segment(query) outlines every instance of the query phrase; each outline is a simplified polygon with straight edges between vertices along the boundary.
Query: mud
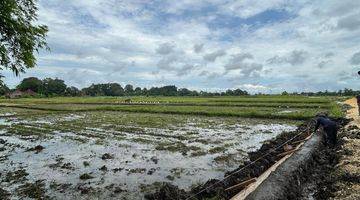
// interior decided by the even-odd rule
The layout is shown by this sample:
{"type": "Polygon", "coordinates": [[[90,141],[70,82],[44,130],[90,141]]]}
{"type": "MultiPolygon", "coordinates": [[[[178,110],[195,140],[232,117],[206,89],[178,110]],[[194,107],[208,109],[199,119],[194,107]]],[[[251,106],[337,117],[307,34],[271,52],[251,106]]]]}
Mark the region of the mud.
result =
{"type": "Polygon", "coordinates": [[[44,146],[38,145],[32,148],[27,149],[26,151],[30,152],[28,151],[34,151],[35,153],[39,153],[40,152],[44,149],[46,148],[42,147],[44,146]]]}
{"type": "Polygon", "coordinates": [[[5,200],[9,199],[10,195],[10,193],[8,191],[1,188],[0,189],[0,197],[5,200]]]}
{"type": "Polygon", "coordinates": [[[28,197],[34,199],[49,199],[49,198],[45,193],[45,184],[43,180],[39,180],[33,183],[26,183],[20,186],[17,190],[18,193],[23,197],[28,197]]]}
{"type": "MultiPolygon", "coordinates": [[[[167,185],[154,193],[145,195],[148,200],[163,199],[229,199],[239,192],[241,189],[229,191],[224,190],[238,183],[253,177],[257,177],[273,165],[276,161],[280,159],[277,155],[283,152],[284,148],[274,149],[278,146],[298,134],[303,133],[292,141],[304,140],[307,137],[308,129],[312,130],[314,125],[312,121],[308,121],[298,127],[297,131],[283,133],[273,140],[263,144],[259,150],[254,152],[249,153],[249,160],[235,170],[227,172],[225,175],[232,174],[263,155],[269,152],[269,155],[253,164],[249,167],[235,174],[221,183],[218,179],[212,179],[201,185],[194,188],[190,191],[183,191],[176,187],[167,185]]],[[[327,173],[333,168],[336,163],[336,158],[335,150],[324,146],[320,142],[319,148],[313,149],[312,146],[320,141],[319,135],[317,135],[312,143],[308,144],[306,151],[306,162],[298,163],[294,159],[292,164],[290,163],[287,170],[293,166],[297,166],[291,172],[287,171],[286,179],[286,183],[273,183],[273,185],[279,185],[278,191],[274,190],[267,193],[263,193],[263,199],[270,199],[268,195],[272,192],[275,194],[273,199],[324,199],[328,198],[329,191],[329,177],[327,173]]],[[[341,118],[339,119],[333,119],[338,125],[340,129],[350,121],[341,118]]],[[[251,199],[262,199],[254,196],[248,198],[251,199]]]]}
{"type": "MultiPolygon", "coordinates": [[[[324,190],[328,191],[330,199],[347,199],[351,200],[356,199],[360,199],[360,150],[359,152],[360,146],[360,129],[356,126],[348,126],[347,129],[342,130],[339,134],[340,138],[339,143],[336,150],[336,164],[330,171],[330,176],[325,177],[326,183],[324,190]]],[[[351,122],[352,125],[355,122],[351,122]]]]}
{"type": "Polygon", "coordinates": [[[27,193],[17,193],[19,187],[27,183],[34,184],[39,180],[44,180],[45,194],[51,197],[81,199],[107,199],[111,197],[121,199],[143,199],[143,194],[153,191],[163,182],[169,182],[175,186],[165,189],[168,191],[175,187],[188,191],[195,185],[203,183],[210,178],[222,178],[226,171],[234,169],[247,158],[247,152],[258,149],[264,141],[271,140],[283,131],[294,130],[295,126],[286,122],[266,121],[235,119],[204,118],[185,118],[175,123],[164,125],[164,120],[170,116],[156,115],[150,115],[159,118],[156,123],[136,119],[141,115],[127,114],[127,120],[116,122],[120,119],[112,113],[90,116],[85,112],[84,117],[74,116],[67,114],[62,115],[36,116],[29,118],[7,118],[0,133],[0,148],[4,148],[0,161],[0,171],[5,172],[1,177],[0,187],[10,193],[12,198],[19,198],[27,193]],[[10,172],[15,172],[23,168],[28,175],[17,178],[18,182],[4,182],[5,175],[10,172]],[[163,150],[156,150],[157,146],[163,150]]]}
{"type": "Polygon", "coordinates": [[[78,177],[82,180],[86,180],[94,178],[94,177],[86,173],[79,176],[81,177],[78,177]]]}

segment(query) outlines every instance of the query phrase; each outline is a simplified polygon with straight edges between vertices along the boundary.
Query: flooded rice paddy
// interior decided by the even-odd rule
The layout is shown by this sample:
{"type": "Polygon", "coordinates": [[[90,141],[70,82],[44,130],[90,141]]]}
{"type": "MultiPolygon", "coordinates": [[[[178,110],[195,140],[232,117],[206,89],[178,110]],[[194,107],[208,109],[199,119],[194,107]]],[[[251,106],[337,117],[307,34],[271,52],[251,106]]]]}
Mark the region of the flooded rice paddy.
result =
{"type": "Polygon", "coordinates": [[[234,169],[247,159],[247,152],[254,151],[260,147],[264,141],[274,138],[283,131],[291,131],[296,129],[295,124],[282,121],[276,121],[234,118],[205,117],[176,115],[115,112],[52,113],[28,114],[20,115],[22,109],[2,109],[0,115],[0,170],[1,176],[0,195],[16,198],[28,197],[33,198],[40,197],[62,199],[106,199],[110,198],[129,199],[142,199],[144,194],[152,192],[163,182],[169,182],[186,190],[213,178],[222,178],[225,172],[234,169]]]}

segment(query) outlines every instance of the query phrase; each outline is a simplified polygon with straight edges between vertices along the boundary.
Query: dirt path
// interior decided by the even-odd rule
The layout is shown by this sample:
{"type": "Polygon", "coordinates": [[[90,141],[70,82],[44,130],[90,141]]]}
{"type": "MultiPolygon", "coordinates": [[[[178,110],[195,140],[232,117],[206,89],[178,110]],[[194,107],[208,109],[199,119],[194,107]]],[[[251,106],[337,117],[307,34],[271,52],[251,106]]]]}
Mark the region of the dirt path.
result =
{"type": "Polygon", "coordinates": [[[353,107],[347,111],[347,118],[353,119],[345,129],[345,130],[339,133],[339,138],[342,144],[340,148],[337,152],[339,158],[339,162],[334,171],[336,179],[335,185],[334,199],[346,199],[350,200],[355,199],[360,199],[360,128],[360,119],[358,107],[356,97],[343,102],[353,107]]]}
{"type": "Polygon", "coordinates": [[[353,119],[355,120],[351,122],[350,121],[349,126],[354,125],[360,128],[360,120],[359,111],[356,98],[352,98],[345,101],[344,103],[349,105],[353,107],[347,111],[347,118],[353,119]]]}

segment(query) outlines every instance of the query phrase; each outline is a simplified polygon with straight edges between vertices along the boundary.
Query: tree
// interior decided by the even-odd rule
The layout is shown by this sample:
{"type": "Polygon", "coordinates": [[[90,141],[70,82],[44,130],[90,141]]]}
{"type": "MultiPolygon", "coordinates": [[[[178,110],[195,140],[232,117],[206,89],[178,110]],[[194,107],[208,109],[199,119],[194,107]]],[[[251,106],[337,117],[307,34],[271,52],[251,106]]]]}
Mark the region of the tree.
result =
{"type": "Polygon", "coordinates": [[[56,78],[57,79],[47,78],[42,81],[43,82],[42,89],[41,93],[47,96],[54,95],[62,95],[64,94],[67,87],[63,80],[56,78]]]}
{"type": "Polygon", "coordinates": [[[124,89],[125,89],[125,91],[126,95],[130,95],[134,92],[133,87],[132,85],[128,84],[127,84],[124,89]]]}
{"type": "Polygon", "coordinates": [[[22,91],[25,91],[29,89],[33,91],[38,93],[39,92],[42,90],[42,81],[35,77],[30,77],[22,80],[21,83],[17,86],[17,90],[18,89],[22,91]]]}
{"type": "Polygon", "coordinates": [[[142,90],[142,95],[148,96],[149,94],[149,92],[147,88],[145,86],[142,90]]]}
{"type": "Polygon", "coordinates": [[[166,96],[176,96],[177,94],[177,87],[173,85],[167,85],[169,86],[164,86],[158,89],[160,89],[160,94],[166,96]]]}
{"type": "Polygon", "coordinates": [[[281,94],[281,95],[286,96],[288,95],[288,92],[287,91],[283,91],[281,94]]]}
{"type": "Polygon", "coordinates": [[[182,88],[178,90],[178,95],[181,96],[190,96],[191,95],[191,91],[186,88],[182,88]]]}
{"type": "Polygon", "coordinates": [[[239,89],[235,89],[233,92],[233,93],[235,96],[248,95],[248,92],[244,90],[239,89]]]}
{"type": "Polygon", "coordinates": [[[0,70],[6,69],[10,69],[17,75],[22,72],[25,72],[25,68],[33,68],[36,64],[36,59],[34,53],[40,51],[38,50],[44,48],[48,49],[45,38],[48,31],[47,26],[37,24],[37,7],[35,4],[36,0],[1,0],[0,7],[0,70]]]}
{"type": "Polygon", "coordinates": [[[120,84],[116,83],[109,83],[107,89],[108,87],[108,91],[106,92],[105,93],[106,96],[123,96],[124,94],[124,90],[120,84]]]}
{"type": "Polygon", "coordinates": [[[8,93],[10,90],[5,83],[1,80],[0,81],[0,95],[2,96],[8,93]]]}
{"type": "Polygon", "coordinates": [[[233,96],[234,94],[234,92],[232,90],[228,89],[225,94],[225,95],[229,96],[233,96]]]}
{"type": "Polygon", "coordinates": [[[80,90],[77,88],[73,86],[69,87],[67,87],[64,93],[65,96],[80,96],[81,94],[80,90]]]}
{"type": "Polygon", "coordinates": [[[85,95],[94,96],[103,96],[104,94],[102,87],[102,84],[92,84],[91,86],[87,88],[83,88],[82,90],[85,95]]]}
{"type": "Polygon", "coordinates": [[[142,89],[140,87],[136,87],[134,91],[134,95],[141,95],[142,93],[142,89]]]}

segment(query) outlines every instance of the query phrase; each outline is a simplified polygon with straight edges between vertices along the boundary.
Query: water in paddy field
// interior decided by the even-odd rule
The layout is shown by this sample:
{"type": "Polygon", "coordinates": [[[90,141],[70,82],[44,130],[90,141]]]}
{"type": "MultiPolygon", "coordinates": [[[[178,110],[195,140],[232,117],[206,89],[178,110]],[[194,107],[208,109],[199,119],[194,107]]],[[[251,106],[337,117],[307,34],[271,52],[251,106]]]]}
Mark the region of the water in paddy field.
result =
{"type": "Polygon", "coordinates": [[[237,168],[247,157],[246,152],[257,150],[264,141],[271,139],[284,131],[291,131],[297,128],[293,125],[281,124],[240,122],[227,124],[223,123],[215,123],[210,126],[203,126],[196,120],[189,119],[184,123],[164,128],[136,127],[132,125],[125,128],[126,124],[117,124],[121,129],[98,127],[87,124],[81,130],[69,127],[67,131],[48,129],[47,128],[62,121],[80,120],[85,119],[86,115],[67,115],[54,119],[45,117],[31,120],[23,120],[15,118],[0,120],[0,125],[5,126],[0,133],[0,146],[1,154],[0,161],[1,181],[0,188],[8,191],[16,197],[24,195],[24,188],[28,187],[30,183],[42,189],[43,193],[51,197],[64,198],[113,198],[142,199],[144,193],[154,191],[158,182],[169,182],[183,189],[189,189],[193,186],[203,183],[210,179],[215,178],[221,179],[225,172],[237,168]],[[34,134],[20,134],[27,129],[34,130],[34,134]],[[15,133],[12,128],[22,125],[21,128],[15,133]],[[30,149],[40,144],[43,148],[30,149]]]}

